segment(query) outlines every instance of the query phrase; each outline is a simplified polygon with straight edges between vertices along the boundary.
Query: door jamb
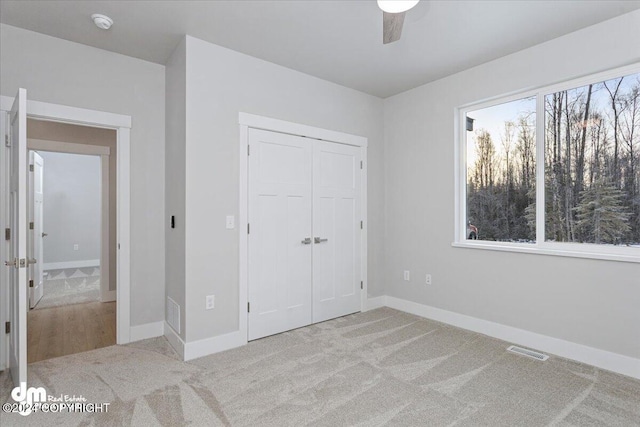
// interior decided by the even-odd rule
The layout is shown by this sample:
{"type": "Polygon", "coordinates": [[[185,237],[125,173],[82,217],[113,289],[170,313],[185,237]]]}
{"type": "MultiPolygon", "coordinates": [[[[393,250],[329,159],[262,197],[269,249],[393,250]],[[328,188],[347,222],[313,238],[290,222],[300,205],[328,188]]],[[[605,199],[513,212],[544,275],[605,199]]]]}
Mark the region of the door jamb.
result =
{"type": "MultiPolygon", "coordinates": [[[[10,105],[7,112],[3,108],[0,112],[0,136],[2,139],[0,161],[0,185],[3,195],[0,199],[0,227],[3,233],[2,240],[0,247],[0,275],[0,306],[0,326],[4,326],[4,322],[9,321],[10,306],[9,305],[9,286],[4,284],[9,284],[9,269],[4,267],[1,262],[8,259],[9,247],[10,240],[4,240],[4,229],[9,227],[9,210],[7,197],[3,194],[9,194],[9,169],[8,148],[5,143],[4,137],[7,133],[7,127],[10,108],[10,105]]],[[[10,334],[5,334],[0,329],[0,371],[9,368],[9,344],[10,334]]]]}
{"type": "Polygon", "coordinates": [[[248,333],[248,317],[247,313],[248,295],[248,236],[246,232],[248,221],[248,128],[258,129],[276,132],[360,147],[363,164],[361,172],[361,215],[363,223],[361,242],[361,276],[363,283],[363,288],[361,292],[361,312],[366,310],[368,282],[367,277],[367,243],[368,239],[367,200],[367,155],[368,139],[364,137],[261,116],[247,113],[239,112],[239,132],[240,136],[239,151],[239,217],[238,221],[239,243],[239,334],[247,343],[248,333]]]}
{"type": "MultiPolygon", "coordinates": [[[[117,296],[116,313],[117,322],[116,339],[117,344],[125,344],[130,342],[131,317],[130,308],[130,277],[131,273],[130,256],[130,144],[131,116],[29,100],[27,104],[27,118],[116,130],[117,140],[117,170],[116,174],[117,196],[117,219],[116,292],[117,296]]],[[[4,114],[11,109],[13,97],[0,96],[0,109],[4,114]]],[[[1,306],[2,313],[0,319],[4,320],[7,315],[1,306]]],[[[0,212],[3,217],[6,212],[0,212]]]]}

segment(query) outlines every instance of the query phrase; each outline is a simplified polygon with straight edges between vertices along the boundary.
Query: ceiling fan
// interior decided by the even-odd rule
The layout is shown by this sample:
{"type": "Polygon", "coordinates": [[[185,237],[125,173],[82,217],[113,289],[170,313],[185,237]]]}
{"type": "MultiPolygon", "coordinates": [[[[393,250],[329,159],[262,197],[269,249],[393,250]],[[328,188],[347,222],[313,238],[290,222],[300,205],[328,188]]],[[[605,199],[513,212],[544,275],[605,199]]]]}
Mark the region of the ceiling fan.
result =
{"type": "Polygon", "coordinates": [[[378,6],[383,12],[383,44],[388,44],[399,40],[401,36],[406,11],[412,8],[418,4],[419,0],[377,0],[378,6]]]}

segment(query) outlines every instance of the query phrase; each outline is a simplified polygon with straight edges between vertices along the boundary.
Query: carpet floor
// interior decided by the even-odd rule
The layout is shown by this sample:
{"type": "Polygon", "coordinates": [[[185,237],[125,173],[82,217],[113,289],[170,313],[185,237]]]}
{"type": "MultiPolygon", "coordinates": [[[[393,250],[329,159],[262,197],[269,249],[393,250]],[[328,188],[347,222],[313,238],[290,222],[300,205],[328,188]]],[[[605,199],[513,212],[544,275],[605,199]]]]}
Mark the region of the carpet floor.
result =
{"type": "MultiPolygon", "coordinates": [[[[325,322],[252,342],[239,348],[187,362],[179,361],[165,339],[161,337],[121,346],[110,347],[35,363],[29,366],[29,386],[44,386],[49,395],[81,395],[91,403],[110,403],[107,413],[84,414],[34,413],[28,416],[1,413],[0,425],[135,426],[260,426],[375,426],[380,425],[419,426],[640,426],[640,381],[554,356],[543,362],[506,352],[508,343],[387,308],[382,308],[325,322]]],[[[3,402],[9,401],[10,379],[5,371],[0,376],[0,396],[3,402]]]]}
{"type": "Polygon", "coordinates": [[[87,268],[81,268],[50,270],[46,271],[43,296],[33,309],[39,309],[55,307],[66,305],[91,302],[100,301],[100,269],[95,267],[89,267],[87,268]]]}

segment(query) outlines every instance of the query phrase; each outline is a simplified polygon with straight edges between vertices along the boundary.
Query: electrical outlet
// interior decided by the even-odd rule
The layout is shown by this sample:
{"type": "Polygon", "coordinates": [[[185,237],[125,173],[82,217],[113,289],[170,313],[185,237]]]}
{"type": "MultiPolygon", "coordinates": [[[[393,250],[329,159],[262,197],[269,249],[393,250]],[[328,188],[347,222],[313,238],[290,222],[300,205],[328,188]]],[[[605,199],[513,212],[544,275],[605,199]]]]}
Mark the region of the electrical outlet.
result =
{"type": "Polygon", "coordinates": [[[432,283],[432,278],[431,274],[427,274],[426,277],[426,283],[427,285],[431,285],[432,283]]]}
{"type": "Polygon", "coordinates": [[[74,244],[73,247],[74,251],[78,251],[79,249],[79,244],[74,244]]]}
{"type": "Polygon", "coordinates": [[[404,280],[406,281],[410,281],[410,271],[406,270],[404,272],[404,280]]]}
{"type": "Polygon", "coordinates": [[[206,298],[206,309],[209,310],[214,308],[215,299],[215,295],[207,295],[206,298]]]}

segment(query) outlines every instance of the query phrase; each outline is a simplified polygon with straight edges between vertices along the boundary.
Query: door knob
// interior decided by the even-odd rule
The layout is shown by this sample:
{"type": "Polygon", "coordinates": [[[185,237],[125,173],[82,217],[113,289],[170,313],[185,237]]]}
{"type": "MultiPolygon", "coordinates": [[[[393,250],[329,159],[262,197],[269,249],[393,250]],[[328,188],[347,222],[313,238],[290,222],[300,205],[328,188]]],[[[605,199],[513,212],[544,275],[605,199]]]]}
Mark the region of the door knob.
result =
{"type": "Polygon", "coordinates": [[[326,242],[329,240],[326,238],[314,237],[314,243],[318,244],[319,243],[326,242]]]}
{"type": "Polygon", "coordinates": [[[301,241],[301,243],[306,245],[311,244],[311,239],[312,238],[309,237],[305,238],[305,239],[301,241]]]}

